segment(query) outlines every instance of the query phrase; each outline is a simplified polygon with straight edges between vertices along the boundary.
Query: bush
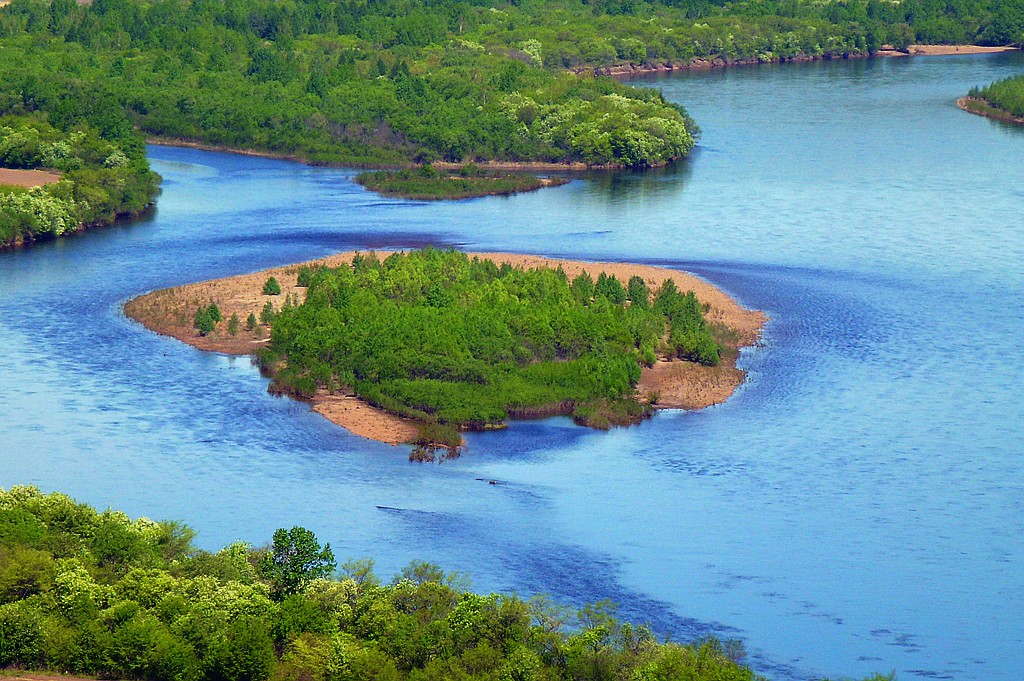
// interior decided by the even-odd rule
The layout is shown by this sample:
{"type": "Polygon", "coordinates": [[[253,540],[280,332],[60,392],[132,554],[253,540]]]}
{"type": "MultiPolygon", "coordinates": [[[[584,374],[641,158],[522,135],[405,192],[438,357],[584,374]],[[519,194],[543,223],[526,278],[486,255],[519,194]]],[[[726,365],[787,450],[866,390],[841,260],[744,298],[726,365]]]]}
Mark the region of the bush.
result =
{"type": "Polygon", "coordinates": [[[276,277],[271,276],[265,283],[261,292],[265,295],[280,295],[282,291],[281,287],[276,277]]]}
{"type": "Polygon", "coordinates": [[[206,336],[214,331],[216,327],[216,321],[211,314],[208,307],[199,307],[195,312],[193,325],[198,331],[201,336],[206,336]]]}

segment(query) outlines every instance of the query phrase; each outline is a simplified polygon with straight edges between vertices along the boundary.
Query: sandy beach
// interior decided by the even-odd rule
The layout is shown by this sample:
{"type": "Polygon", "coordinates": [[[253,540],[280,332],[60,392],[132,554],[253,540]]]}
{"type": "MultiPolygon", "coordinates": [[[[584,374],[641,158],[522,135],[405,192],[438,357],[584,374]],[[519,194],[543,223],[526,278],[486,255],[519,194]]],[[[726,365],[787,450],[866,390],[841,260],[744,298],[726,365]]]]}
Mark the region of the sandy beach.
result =
{"type": "MultiPolygon", "coordinates": [[[[245,329],[245,321],[251,313],[258,317],[267,300],[279,308],[286,296],[295,296],[301,303],[307,289],[295,286],[301,267],[321,265],[332,267],[349,264],[356,252],[351,250],[321,259],[246,274],[155,291],[138,297],[125,304],[125,314],[155,332],[172,337],[202,350],[238,355],[251,354],[267,342],[270,328],[262,324],[254,333],[245,329]],[[235,336],[228,335],[224,321],[215,333],[203,337],[192,327],[195,309],[215,301],[226,320],[236,313],[242,326],[235,336]],[[262,286],[271,275],[281,284],[282,296],[262,295],[262,286]]],[[[641,397],[657,393],[656,408],[698,409],[721,403],[729,397],[745,378],[744,372],[736,367],[737,349],[757,343],[767,318],[763,312],[746,309],[714,286],[688,273],[647,265],[553,259],[531,255],[496,253],[468,253],[468,255],[525,268],[561,266],[571,279],[585,270],[595,278],[601,272],[613,274],[624,282],[634,275],[641,276],[653,289],[669,278],[683,291],[693,290],[700,301],[710,306],[706,316],[709,323],[724,326],[732,339],[718,367],[707,367],[681,360],[659,361],[651,368],[644,368],[637,388],[641,397]]],[[[408,443],[417,433],[416,424],[372,407],[351,395],[330,394],[322,390],[312,400],[313,409],[335,423],[358,435],[389,444],[408,443]]],[[[378,250],[377,255],[383,259],[391,252],[378,250]]]]}
{"type": "Polygon", "coordinates": [[[1007,46],[952,45],[936,45],[923,44],[919,45],[910,45],[906,52],[884,47],[875,56],[892,56],[896,57],[909,56],[941,56],[995,53],[1018,50],[1019,48],[1007,46]]]}

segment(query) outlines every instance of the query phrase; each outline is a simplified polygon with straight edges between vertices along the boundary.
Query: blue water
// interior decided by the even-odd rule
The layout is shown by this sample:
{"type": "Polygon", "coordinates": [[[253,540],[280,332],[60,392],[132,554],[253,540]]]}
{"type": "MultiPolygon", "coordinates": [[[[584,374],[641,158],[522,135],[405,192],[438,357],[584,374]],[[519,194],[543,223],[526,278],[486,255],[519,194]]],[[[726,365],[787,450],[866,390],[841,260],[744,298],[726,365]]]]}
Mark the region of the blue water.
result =
{"type": "Polygon", "coordinates": [[[239,538],[262,544],[278,526],[306,525],[344,557],[373,556],[385,578],[416,558],[468,573],[477,589],[543,593],[577,604],[607,596],[622,603],[621,613],[683,640],[707,633],[744,639],[756,668],[775,679],[853,676],[896,669],[901,678],[1016,681],[1024,664],[1024,423],[1021,333],[1024,328],[1024,131],[959,112],[952,101],[972,86],[1024,70],[1024,58],[1016,54],[757,67],[647,81],[687,106],[705,130],[698,153],[680,167],[642,174],[597,175],[533,194],[439,205],[381,199],[351,183],[352,172],[223,154],[152,146],[152,163],[165,179],[157,210],[150,218],[0,256],[0,397],[0,486],[29,483],[139,515],[183,520],[200,530],[199,544],[212,549],[239,538]],[[564,419],[517,423],[505,432],[470,435],[467,455],[442,465],[409,464],[406,451],[349,436],[296,402],[267,396],[265,382],[246,360],[203,353],[146,331],[120,314],[123,301],[148,290],[323,256],[339,249],[427,245],[657,263],[691,269],[772,317],[762,346],[743,355],[750,381],[725,405],[694,413],[664,412],[639,427],[602,433],[578,428],[564,419]]]}

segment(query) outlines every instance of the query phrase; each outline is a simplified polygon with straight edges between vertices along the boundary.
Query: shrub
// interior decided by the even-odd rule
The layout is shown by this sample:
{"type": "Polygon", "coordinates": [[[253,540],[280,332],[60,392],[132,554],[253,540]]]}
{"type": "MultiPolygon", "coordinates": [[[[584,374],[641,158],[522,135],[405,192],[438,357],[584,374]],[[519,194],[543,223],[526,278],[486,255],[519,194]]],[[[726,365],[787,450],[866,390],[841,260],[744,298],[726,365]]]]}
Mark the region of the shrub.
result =
{"type": "Polygon", "coordinates": [[[205,307],[199,307],[194,316],[194,328],[196,328],[201,336],[206,336],[214,331],[216,327],[216,321],[210,316],[209,308],[205,307]]]}
{"type": "Polygon", "coordinates": [[[261,292],[265,295],[280,295],[282,291],[281,287],[276,277],[271,276],[265,283],[261,292]]]}

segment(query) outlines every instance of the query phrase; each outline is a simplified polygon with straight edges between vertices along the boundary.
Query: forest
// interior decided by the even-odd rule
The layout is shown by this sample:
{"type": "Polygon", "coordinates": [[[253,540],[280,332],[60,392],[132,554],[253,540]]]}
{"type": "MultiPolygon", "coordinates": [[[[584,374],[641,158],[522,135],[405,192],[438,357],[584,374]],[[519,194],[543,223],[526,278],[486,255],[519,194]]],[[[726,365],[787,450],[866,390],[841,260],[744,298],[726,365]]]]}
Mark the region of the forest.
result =
{"type": "MultiPolygon", "coordinates": [[[[593,71],[619,64],[748,63],[870,55],[886,42],[902,48],[913,42],[1024,44],[1024,8],[1014,0],[907,0],[896,4],[877,0],[746,0],[738,3],[715,0],[527,0],[509,4],[467,0],[99,0],[81,5],[73,0],[14,0],[0,8],[0,116],[15,116],[4,126],[19,134],[17,120],[31,120],[47,143],[56,143],[55,132],[91,146],[77,151],[81,164],[52,187],[22,191],[5,188],[0,213],[0,243],[9,244],[138,212],[153,196],[155,184],[144,163],[143,137],[284,154],[307,162],[376,167],[489,161],[575,163],[598,167],[642,168],[667,164],[690,154],[700,130],[682,107],[665,100],[657,90],[624,85],[593,71]],[[115,169],[97,155],[96,137],[119,148],[129,162],[115,169]]],[[[31,160],[45,168],[47,157],[31,160]]]]}
{"type": "Polygon", "coordinates": [[[743,644],[710,638],[687,644],[662,641],[648,627],[618,621],[608,601],[573,609],[540,595],[527,600],[504,594],[477,594],[468,590],[466,577],[415,561],[386,583],[374,575],[372,559],[349,560],[338,567],[333,551],[305,527],[279,528],[265,547],[236,542],[212,554],[193,545],[194,531],[179,523],[135,518],[114,510],[98,511],[63,494],[16,486],[0,492],[0,668],[64,672],[81,676],[162,681],[427,681],[435,679],[550,681],[687,679],[691,681],[755,681],[761,678],[743,663],[743,644]]]}
{"type": "Polygon", "coordinates": [[[420,445],[441,444],[455,448],[461,441],[460,430],[499,427],[509,418],[570,414],[580,423],[602,428],[639,421],[649,413],[649,398],[634,394],[642,365],[652,365],[659,356],[686,359],[708,365],[718,364],[720,348],[704,318],[704,308],[692,292],[680,292],[670,279],[652,291],[640,276],[624,282],[602,273],[595,279],[585,272],[570,280],[561,269],[540,268],[526,270],[452,251],[426,250],[392,254],[382,261],[373,254],[358,255],[350,266],[302,270],[298,284],[309,286],[304,303],[287,299],[270,311],[271,339],[258,358],[274,379],[272,390],[309,398],[318,390],[350,392],[386,411],[415,420],[423,426],[420,445]]]}
{"type": "Polygon", "coordinates": [[[1024,41],[1024,11],[1015,0],[907,0],[898,4],[873,0],[747,0],[739,3],[716,0],[525,0],[510,4],[468,0],[193,0],[100,0],[85,6],[70,0],[14,0],[0,11],[0,113],[89,107],[93,101],[113,104],[148,136],[283,153],[313,162],[355,165],[399,165],[432,161],[546,161],[634,167],[659,165],[687,155],[698,131],[684,110],[650,89],[625,86],[585,71],[616,64],[683,63],[696,59],[771,61],[868,55],[887,42],[902,48],[912,42],[1018,44],[1024,41]]]}
{"type": "Polygon", "coordinates": [[[58,177],[56,182],[29,188],[3,185],[0,179],[0,247],[45,238],[52,238],[76,230],[82,225],[108,224],[118,217],[137,214],[150,204],[157,190],[157,176],[150,171],[141,140],[130,127],[116,127],[116,122],[125,122],[115,117],[115,128],[96,127],[73,112],[65,115],[55,112],[50,115],[0,116],[0,168],[17,169],[45,169],[55,171],[58,177]]]}
{"type": "Polygon", "coordinates": [[[1016,118],[1024,118],[1024,75],[1000,80],[982,88],[973,88],[969,94],[970,98],[980,100],[989,106],[995,109],[997,114],[1002,112],[1016,118]]]}

